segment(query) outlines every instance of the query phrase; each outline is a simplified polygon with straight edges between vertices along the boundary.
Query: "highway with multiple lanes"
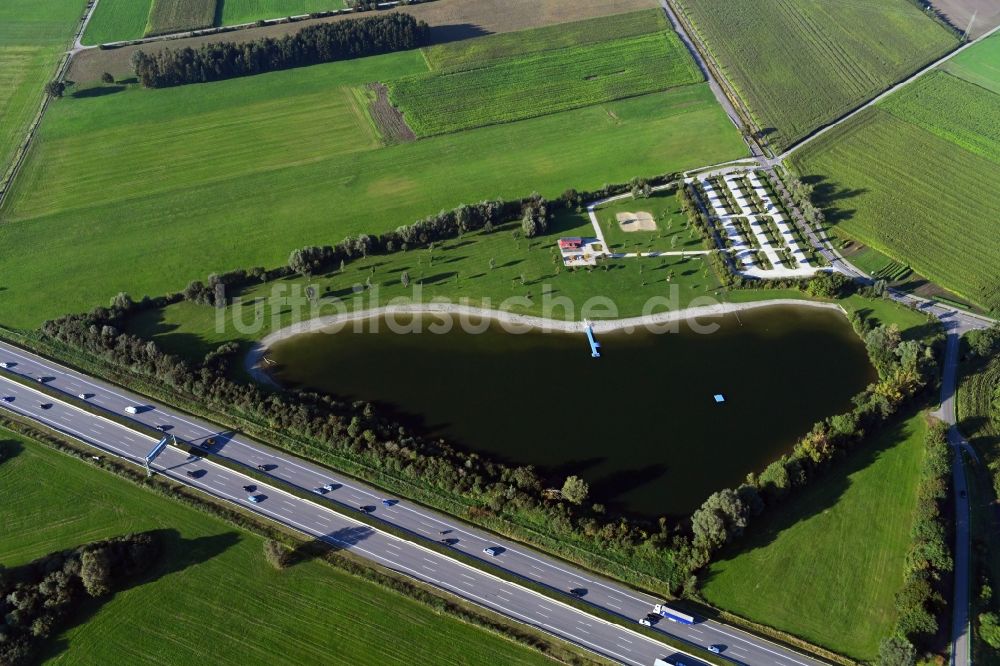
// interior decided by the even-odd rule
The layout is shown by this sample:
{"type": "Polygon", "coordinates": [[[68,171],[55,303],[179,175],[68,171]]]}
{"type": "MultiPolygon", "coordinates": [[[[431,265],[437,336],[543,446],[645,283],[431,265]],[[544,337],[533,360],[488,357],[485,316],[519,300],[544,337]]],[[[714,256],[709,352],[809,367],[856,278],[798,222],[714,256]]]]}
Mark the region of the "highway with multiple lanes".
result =
{"type": "MultiPolygon", "coordinates": [[[[572,642],[620,663],[642,665],[677,651],[630,628],[604,620],[558,600],[559,595],[571,595],[632,623],[649,614],[659,599],[473,527],[444,514],[389,496],[367,485],[164,406],[11,345],[0,343],[0,361],[10,366],[0,371],[0,398],[0,406],[121,457],[140,463],[158,440],[125,425],[50,396],[5,374],[12,373],[70,396],[81,396],[93,407],[153,428],[163,428],[179,439],[198,445],[212,438],[211,454],[254,470],[264,465],[267,475],[311,493],[316,499],[306,500],[201,457],[190,455],[178,448],[168,447],[154,460],[153,470],[339,547],[572,642]],[[550,589],[553,595],[544,595],[421,546],[420,540],[447,541],[449,547],[550,589]],[[412,534],[412,540],[398,538],[349,517],[351,511],[360,511],[412,534]],[[483,552],[486,547],[497,547],[500,553],[494,557],[483,552]],[[316,492],[325,484],[334,484],[334,491],[316,492]],[[127,407],[139,407],[139,414],[126,413],[127,407]],[[258,495],[260,502],[250,502],[250,495],[258,495]]],[[[702,647],[720,646],[722,657],[732,662],[757,666],[811,666],[821,661],[718,622],[704,620],[689,626],[661,620],[653,629],[702,647]]],[[[684,664],[704,663],[684,655],[684,664]]]]}

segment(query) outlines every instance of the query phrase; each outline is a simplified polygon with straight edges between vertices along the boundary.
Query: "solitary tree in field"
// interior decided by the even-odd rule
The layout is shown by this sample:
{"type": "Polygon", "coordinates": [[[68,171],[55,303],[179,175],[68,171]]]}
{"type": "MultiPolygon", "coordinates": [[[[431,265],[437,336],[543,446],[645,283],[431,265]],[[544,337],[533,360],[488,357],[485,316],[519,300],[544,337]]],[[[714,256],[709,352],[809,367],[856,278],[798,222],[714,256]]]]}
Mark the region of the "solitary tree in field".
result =
{"type": "Polygon", "coordinates": [[[410,284],[410,277],[408,272],[404,271],[401,275],[401,283],[404,288],[408,288],[410,284]]]}
{"type": "Polygon", "coordinates": [[[45,89],[46,93],[52,97],[61,98],[65,91],[65,85],[62,81],[54,80],[46,84],[45,89]]]}
{"type": "Polygon", "coordinates": [[[340,266],[339,271],[341,274],[344,273],[346,266],[346,261],[342,259],[340,263],[340,266]]]}
{"type": "Polygon", "coordinates": [[[587,498],[589,494],[589,485],[582,479],[576,476],[568,476],[561,490],[562,497],[571,502],[577,504],[582,504],[587,498]]]}
{"type": "Polygon", "coordinates": [[[496,262],[495,258],[490,258],[489,262],[489,266],[490,270],[492,270],[496,268],[496,262]]]}
{"type": "Polygon", "coordinates": [[[108,72],[104,72],[101,76],[101,81],[106,84],[111,84],[115,81],[113,76],[108,72]]]}

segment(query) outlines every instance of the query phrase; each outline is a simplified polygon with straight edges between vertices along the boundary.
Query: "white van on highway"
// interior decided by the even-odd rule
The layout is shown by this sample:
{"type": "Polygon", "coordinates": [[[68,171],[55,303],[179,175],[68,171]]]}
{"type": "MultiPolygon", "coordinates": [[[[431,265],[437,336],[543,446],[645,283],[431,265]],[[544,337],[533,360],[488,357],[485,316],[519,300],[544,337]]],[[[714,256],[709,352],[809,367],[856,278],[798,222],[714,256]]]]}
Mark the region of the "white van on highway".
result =
{"type": "Polygon", "coordinates": [[[130,405],[125,408],[125,412],[129,414],[138,414],[140,410],[140,408],[136,406],[132,405],[130,405]]]}

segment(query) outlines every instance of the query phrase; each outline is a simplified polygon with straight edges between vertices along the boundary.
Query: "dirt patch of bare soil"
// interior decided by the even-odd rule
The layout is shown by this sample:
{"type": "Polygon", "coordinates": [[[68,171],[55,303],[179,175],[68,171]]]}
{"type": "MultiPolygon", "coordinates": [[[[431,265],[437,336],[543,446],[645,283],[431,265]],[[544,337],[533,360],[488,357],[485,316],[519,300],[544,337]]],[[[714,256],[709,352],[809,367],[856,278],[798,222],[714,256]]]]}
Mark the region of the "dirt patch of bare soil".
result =
{"type": "MultiPolygon", "coordinates": [[[[509,32],[602,16],[629,12],[658,6],[657,0],[436,0],[431,2],[384,11],[404,11],[430,24],[432,40],[437,44],[496,33],[509,32]]],[[[227,41],[241,43],[265,37],[275,38],[296,32],[309,25],[358,18],[372,14],[352,14],[237,30],[224,33],[182,38],[105,50],[91,48],[74,56],[67,77],[78,82],[97,81],[105,71],[120,79],[132,76],[131,57],[135,51],[141,49],[150,54],[165,48],[177,49],[227,41]]]]}
{"type": "Polygon", "coordinates": [[[375,82],[367,85],[367,89],[374,94],[374,99],[369,105],[369,112],[385,144],[394,144],[412,141],[416,139],[416,135],[406,122],[402,113],[389,100],[387,87],[383,83],[375,82]]]}
{"type": "Polygon", "coordinates": [[[616,213],[616,219],[621,230],[625,232],[650,231],[656,231],[657,227],[653,216],[647,212],[641,211],[634,213],[630,212],[616,213]]]}
{"type": "Polygon", "coordinates": [[[1000,24],[1000,4],[995,0],[932,0],[932,4],[953,26],[962,31],[968,30],[971,20],[972,28],[969,34],[970,39],[977,38],[1000,24]]]}

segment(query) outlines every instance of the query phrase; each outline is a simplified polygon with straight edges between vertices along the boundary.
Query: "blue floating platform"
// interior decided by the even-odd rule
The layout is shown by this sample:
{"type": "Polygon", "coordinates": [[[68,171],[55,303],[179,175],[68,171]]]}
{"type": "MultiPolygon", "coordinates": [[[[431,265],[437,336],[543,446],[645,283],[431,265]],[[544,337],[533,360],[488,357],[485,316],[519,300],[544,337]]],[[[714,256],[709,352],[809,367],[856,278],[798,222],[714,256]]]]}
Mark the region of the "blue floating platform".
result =
{"type": "Polygon", "coordinates": [[[715,394],[714,397],[714,401],[717,403],[724,403],[725,401],[725,397],[721,394],[715,394]]]}

